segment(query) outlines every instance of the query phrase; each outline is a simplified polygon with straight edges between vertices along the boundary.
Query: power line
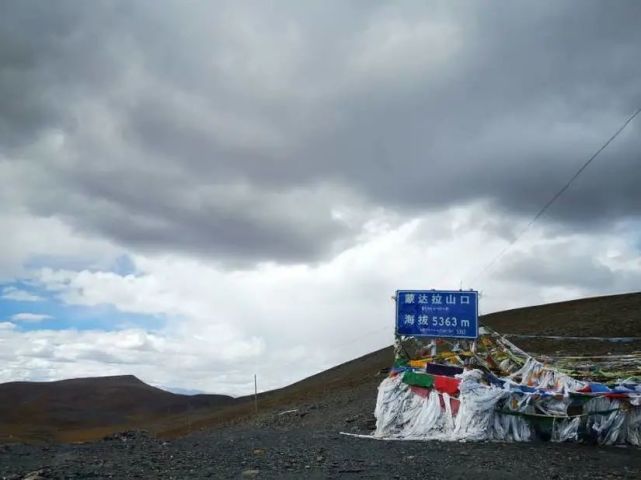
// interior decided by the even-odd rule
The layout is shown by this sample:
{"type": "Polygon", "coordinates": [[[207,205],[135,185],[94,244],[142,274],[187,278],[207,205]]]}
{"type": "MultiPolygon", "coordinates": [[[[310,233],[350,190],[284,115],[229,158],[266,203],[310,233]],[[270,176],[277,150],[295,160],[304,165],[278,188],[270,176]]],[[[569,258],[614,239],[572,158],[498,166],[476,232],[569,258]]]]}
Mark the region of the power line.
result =
{"type": "Polygon", "coordinates": [[[581,174],[609,145],[616,138],[641,111],[641,107],[634,112],[608,140],[583,164],[567,182],[534,216],[515,238],[506,246],[486,265],[481,270],[470,282],[470,284],[489,271],[521,238],[548,209],[568,190],[571,185],[581,174]]]}

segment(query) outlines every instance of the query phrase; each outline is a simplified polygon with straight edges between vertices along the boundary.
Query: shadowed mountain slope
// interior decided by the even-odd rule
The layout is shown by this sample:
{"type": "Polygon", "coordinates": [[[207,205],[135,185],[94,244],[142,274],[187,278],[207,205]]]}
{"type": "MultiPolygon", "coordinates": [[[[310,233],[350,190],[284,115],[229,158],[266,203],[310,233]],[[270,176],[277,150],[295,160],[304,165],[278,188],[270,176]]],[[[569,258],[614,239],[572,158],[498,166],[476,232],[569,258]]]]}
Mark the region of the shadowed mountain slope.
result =
{"type": "Polygon", "coordinates": [[[9,439],[13,436],[19,438],[23,437],[46,440],[59,437],[66,432],[81,430],[91,430],[101,435],[103,431],[112,431],[131,425],[141,425],[155,418],[169,416],[196,409],[221,407],[232,403],[234,398],[222,395],[198,395],[190,396],[171,393],[146,384],[133,375],[73,379],[51,382],[12,382],[0,384],[0,439],[9,439]]]}
{"type": "Polygon", "coordinates": [[[515,309],[484,315],[481,321],[501,333],[531,334],[569,336],[589,336],[630,337],[641,336],[641,292],[588,298],[569,301],[515,309]]]}
{"type": "Polygon", "coordinates": [[[641,350],[641,293],[629,293],[618,295],[596,297],[515,309],[489,314],[481,317],[481,322],[508,336],[511,341],[532,354],[592,355],[624,354],[641,350]],[[591,339],[555,338],[525,338],[518,335],[556,336],[565,337],[628,337],[613,341],[591,339]]]}

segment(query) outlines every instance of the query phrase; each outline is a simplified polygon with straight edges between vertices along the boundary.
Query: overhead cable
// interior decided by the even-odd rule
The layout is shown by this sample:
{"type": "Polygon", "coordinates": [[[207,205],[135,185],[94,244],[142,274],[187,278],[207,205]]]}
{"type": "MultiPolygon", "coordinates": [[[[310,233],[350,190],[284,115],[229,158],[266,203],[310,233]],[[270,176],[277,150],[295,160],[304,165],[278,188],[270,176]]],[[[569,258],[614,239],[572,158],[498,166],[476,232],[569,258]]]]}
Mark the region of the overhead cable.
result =
{"type": "Polygon", "coordinates": [[[481,269],[477,275],[472,278],[470,283],[472,283],[489,271],[523,236],[534,224],[538,219],[542,217],[545,213],[569,188],[572,184],[581,174],[623,131],[641,111],[640,107],[629,117],[625,121],[613,135],[580,167],[561,189],[554,194],[550,199],[534,216],[513,240],[507,245],[489,262],[481,269]]]}

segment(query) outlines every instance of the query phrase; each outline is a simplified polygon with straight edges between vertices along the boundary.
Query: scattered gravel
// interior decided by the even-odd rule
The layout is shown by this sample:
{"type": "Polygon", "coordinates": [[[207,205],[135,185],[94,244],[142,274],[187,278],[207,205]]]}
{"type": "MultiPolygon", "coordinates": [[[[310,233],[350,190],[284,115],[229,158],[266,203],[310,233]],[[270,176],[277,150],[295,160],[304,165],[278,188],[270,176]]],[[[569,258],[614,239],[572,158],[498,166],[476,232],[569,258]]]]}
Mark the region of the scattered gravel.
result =
{"type": "MultiPolygon", "coordinates": [[[[16,479],[153,478],[173,479],[226,478],[427,478],[554,479],[641,478],[641,450],[634,448],[599,447],[573,444],[529,443],[521,444],[378,441],[340,435],[337,430],[316,430],[296,425],[293,418],[290,424],[277,427],[244,425],[197,433],[171,441],[153,438],[144,432],[126,432],[95,443],[39,446],[7,445],[0,450],[0,479],[16,479]]],[[[349,418],[344,420],[345,426],[355,423],[349,418]]]]}

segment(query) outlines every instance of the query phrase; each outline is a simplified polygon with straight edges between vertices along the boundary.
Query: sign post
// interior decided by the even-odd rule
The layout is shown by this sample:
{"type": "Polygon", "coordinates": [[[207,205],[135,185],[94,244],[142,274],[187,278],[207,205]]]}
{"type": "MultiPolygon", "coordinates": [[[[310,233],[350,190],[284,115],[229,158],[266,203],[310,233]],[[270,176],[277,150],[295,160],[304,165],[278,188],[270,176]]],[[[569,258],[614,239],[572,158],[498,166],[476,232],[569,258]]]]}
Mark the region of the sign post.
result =
{"type": "Polygon", "coordinates": [[[470,339],[476,339],[478,335],[478,291],[446,290],[397,290],[396,295],[396,335],[470,339]]]}

